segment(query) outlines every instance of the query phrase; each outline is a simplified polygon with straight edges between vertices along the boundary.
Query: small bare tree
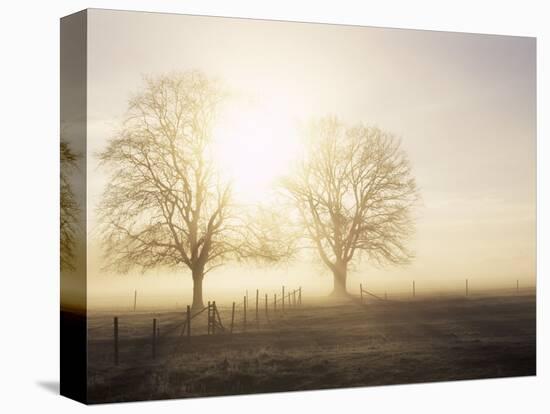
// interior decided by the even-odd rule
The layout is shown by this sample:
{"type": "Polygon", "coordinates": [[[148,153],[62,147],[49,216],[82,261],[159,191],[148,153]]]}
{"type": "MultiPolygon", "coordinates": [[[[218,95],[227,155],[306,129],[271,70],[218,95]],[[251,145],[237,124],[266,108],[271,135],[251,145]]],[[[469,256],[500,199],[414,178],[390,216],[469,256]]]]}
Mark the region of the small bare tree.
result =
{"type": "Polygon", "coordinates": [[[72,151],[67,142],[62,139],[60,143],[60,267],[62,271],[71,271],[75,269],[74,259],[75,253],[76,236],[78,224],[77,217],[79,209],[70,181],[70,176],[77,170],[77,155],[72,151]]]}
{"type": "Polygon", "coordinates": [[[260,233],[263,243],[255,243],[256,239],[246,232],[257,227],[248,225],[245,215],[234,205],[230,184],[221,180],[209,151],[215,119],[225,95],[218,83],[199,72],[193,71],[145,79],[145,89],[130,100],[128,114],[119,133],[111,139],[107,147],[100,155],[101,164],[112,170],[100,207],[101,224],[108,268],[127,273],[133,266],[145,270],[161,266],[173,267],[184,266],[190,270],[193,282],[193,308],[203,308],[203,279],[208,272],[232,258],[264,257],[277,260],[278,245],[273,237],[269,240],[260,233]]]}
{"type": "Polygon", "coordinates": [[[414,229],[410,211],[418,197],[417,189],[406,154],[400,148],[400,143],[393,136],[374,127],[363,126],[347,127],[334,117],[326,117],[310,125],[307,136],[310,146],[295,172],[283,181],[283,187],[299,214],[300,222],[305,231],[305,236],[317,250],[324,264],[332,271],[334,278],[333,295],[345,295],[348,264],[362,253],[378,264],[388,263],[398,265],[407,263],[413,257],[404,244],[414,229]]]}

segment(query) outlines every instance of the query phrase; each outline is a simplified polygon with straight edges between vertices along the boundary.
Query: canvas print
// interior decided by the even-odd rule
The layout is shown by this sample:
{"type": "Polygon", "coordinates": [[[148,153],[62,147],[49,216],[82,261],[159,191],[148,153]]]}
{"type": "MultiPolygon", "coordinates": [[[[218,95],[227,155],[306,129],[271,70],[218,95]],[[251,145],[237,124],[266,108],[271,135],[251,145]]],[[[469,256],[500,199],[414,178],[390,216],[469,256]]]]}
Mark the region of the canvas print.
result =
{"type": "Polygon", "coordinates": [[[92,403],[214,396],[536,375],[536,45],[535,38],[91,9],[61,19],[61,394],[92,403]]]}

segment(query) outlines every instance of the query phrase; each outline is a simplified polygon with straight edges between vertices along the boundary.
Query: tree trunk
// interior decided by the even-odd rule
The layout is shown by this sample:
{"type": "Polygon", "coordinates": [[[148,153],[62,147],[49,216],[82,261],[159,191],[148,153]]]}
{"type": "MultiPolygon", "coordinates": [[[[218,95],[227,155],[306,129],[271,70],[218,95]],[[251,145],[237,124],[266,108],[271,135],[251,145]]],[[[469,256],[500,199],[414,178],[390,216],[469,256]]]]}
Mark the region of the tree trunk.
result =
{"type": "Polygon", "coordinates": [[[346,290],[347,270],[347,265],[342,263],[337,263],[333,269],[334,285],[333,292],[332,290],[331,296],[339,297],[343,297],[348,295],[346,290]]]}
{"type": "Polygon", "coordinates": [[[192,309],[197,310],[204,308],[202,286],[204,276],[202,268],[196,268],[192,270],[193,288],[193,298],[192,309]]]}

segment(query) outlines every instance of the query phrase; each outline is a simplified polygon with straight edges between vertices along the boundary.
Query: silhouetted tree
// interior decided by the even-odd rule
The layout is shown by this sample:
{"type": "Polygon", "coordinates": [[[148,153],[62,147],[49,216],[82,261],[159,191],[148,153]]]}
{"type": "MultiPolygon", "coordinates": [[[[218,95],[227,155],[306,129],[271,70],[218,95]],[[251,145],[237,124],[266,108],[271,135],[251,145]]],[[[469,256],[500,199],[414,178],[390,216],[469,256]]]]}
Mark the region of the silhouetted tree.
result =
{"type": "Polygon", "coordinates": [[[60,266],[62,271],[70,271],[75,269],[74,261],[77,226],[78,205],[70,182],[70,176],[74,173],[77,168],[77,156],[70,148],[67,142],[62,139],[60,143],[60,266]]]}
{"type": "Polygon", "coordinates": [[[326,117],[311,124],[307,133],[309,147],[295,172],[283,181],[283,186],[297,210],[307,239],[314,245],[325,265],[332,271],[334,278],[334,295],[345,295],[348,264],[362,253],[377,263],[405,264],[413,257],[404,244],[413,231],[411,209],[418,197],[417,189],[406,154],[400,148],[400,143],[391,135],[377,128],[360,125],[348,128],[335,117],[326,117]]]}
{"type": "Polygon", "coordinates": [[[124,272],[135,266],[145,270],[159,266],[184,266],[190,269],[193,282],[193,308],[203,307],[203,280],[206,274],[231,258],[237,259],[260,257],[277,260],[279,244],[274,237],[264,238],[275,229],[255,234],[263,240],[259,243],[251,232],[258,226],[247,221],[247,217],[233,203],[230,183],[223,181],[217,173],[209,150],[214,123],[225,95],[219,83],[199,72],[193,71],[145,79],[145,89],[130,100],[128,114],[120,131],[110,141],[107,148],[100,155],[101,163],[112,170],[100,207],[100,212],[108,267],[124,272]]]}

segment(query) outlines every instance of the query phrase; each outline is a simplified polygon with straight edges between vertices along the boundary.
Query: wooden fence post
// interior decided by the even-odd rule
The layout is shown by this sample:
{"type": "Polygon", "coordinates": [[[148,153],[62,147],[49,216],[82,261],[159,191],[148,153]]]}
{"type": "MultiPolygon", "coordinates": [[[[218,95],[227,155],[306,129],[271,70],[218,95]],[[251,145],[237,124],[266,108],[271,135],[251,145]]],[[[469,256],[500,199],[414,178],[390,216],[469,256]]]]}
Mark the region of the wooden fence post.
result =
{"type": "Polygon", "coordinates": [[[246,331],[247,327],[247,308],[246,297],[245,295],[243,304],[244,316],[244,320],[243,318],[244,326],[244,331],[246,331]]]}
{"type": "Polygon", "coordinates": [[[235,309],[235,302],[233,302],[232,307],[231,325],[230,326],[230,334],[234,333],[233,332],[234,321],[235,309]]]}
{"type": "Polygon", "coordinates": [[[191,306],[187,305],[187,336],[190,341],[191,331],[191,312],[190,307],[191,306]]]}
{"type": "Polygon", "coordinates": [[[215,335],[216,331],[216,314],[217,310],[216,307],[216,303],[217,302],[213,301],[212,306],[212,314],[211,318],[212,328],[212,334],[215,335]]]}
{"type": "Polygon", "coordinates": [[[293,293],[293,307],[296,307],[296,290],[294,290],[293,293]]]}
{"type": "Polygon", "coordinates": [[[136,311],[137,299],[137,289],[135,289],[134,296],[134,304],[133,309],[134,313],[136,311]]]}
{"type": "Polygon", "coordinates": [[[282,311],[284,314],[285,308],[285,295],[284,291],[285,289],[283,285],[282,287],[282,311]]]}
{"type": "Polygon", "coordinates": [[[118,366],[119,360],[119,346],[118,341],[119,337],[118,326],[118,317],[114,317],[114,364],[118,366]]]}
{"type": "Polygon", "coordinates": [[[218,328],[224,329],[223,326],[219,312],[217,306],[217,305],[214,301],[214,310],[215,312],[214,321],[217,325],[216,329],[218,332],[218,328]]]}
{"type": "Polygon", "coordinates": [[[300,307],[302,304],[302,288],[300,285],[299,290],[299,294],[298,299],[300,307]]]}
{"type": "Polygon", "coordinates": [[[466,278],[465,283],[465,288],[466,296],[470,295],[469,294],[468,278],[467,280],[466,278]]]}
{"type": "Polygon", "coordinates": [[[209,300],[207,306],[208,307],[207,312],[207,334],[210,335],[211,333],[211,303],[209,300]]]}
{"type": "Polygon", "coordinates": [[[156,357],[156,341],[157,319],[155,318],[153,318],[153,326],[152,345],[152,358],[155,359],[156,357]]]}
{"type": "Polygon", "coordinates": [[[274,313],[276,313],[277,309],[277,295],[275,292],[274,297],[274,313]]]}
{"type": "Polygon", "coordinates": [[[256,307],[255,311],[256,325],[259,326],[259,291],[260,290],[256,289],[256,307]]]}
{"type": "Polygon", "coordinates": [[[268,318],[268,295],[266,292],[265,297],[265,315],[267,321],[268,318]]]}
{"type": "Polygon", "coordinates": [[[360,285],[360,298],[362,304],[363,302],[363,288],[361,283],[360,285]]]}

